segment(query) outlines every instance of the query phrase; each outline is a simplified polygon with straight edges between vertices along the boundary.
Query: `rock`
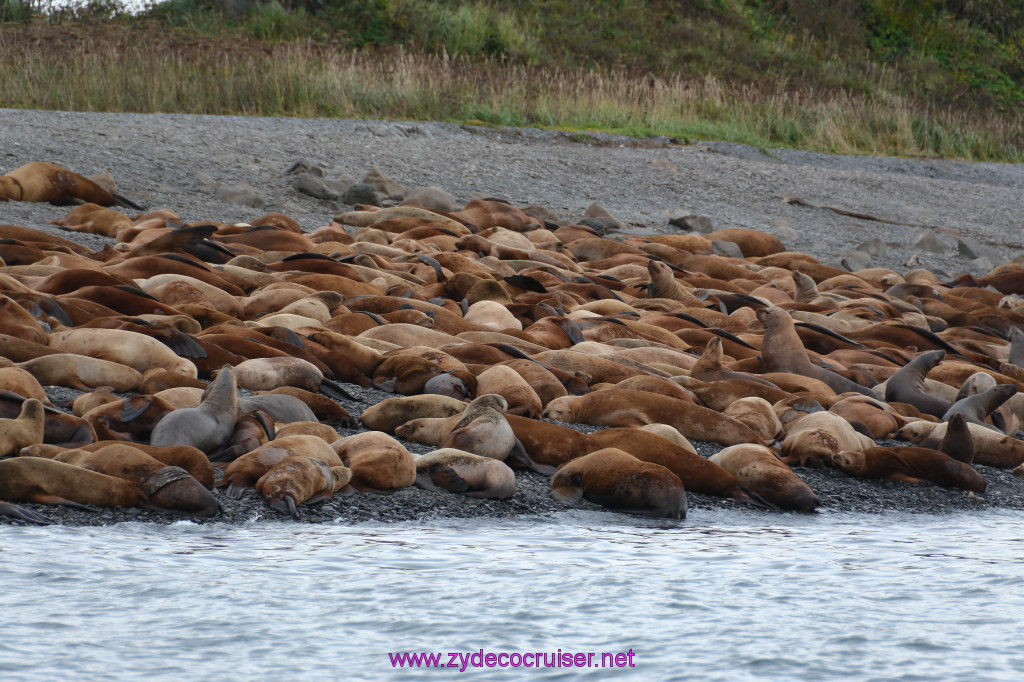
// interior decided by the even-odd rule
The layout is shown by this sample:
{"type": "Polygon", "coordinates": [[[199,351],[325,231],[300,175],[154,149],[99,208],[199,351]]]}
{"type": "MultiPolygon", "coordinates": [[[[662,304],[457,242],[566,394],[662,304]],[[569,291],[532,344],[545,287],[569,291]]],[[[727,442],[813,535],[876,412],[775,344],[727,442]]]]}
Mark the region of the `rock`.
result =
{"type": "Polygon", "coordinates": [[[254,187],[246,184],[240,184],[236,185],[224,185],[216,189],[216,195],[219,200],[229,203],[254,208],[262,208],[265,204],[265,200],[254,187]]]}
{"type": "Polygon", "coordinates": [[[887,246],[880,238],[874,238],[860,244],[856,247],[858,251],[862,251],[872,257],[878,258],[885,257],[887,250],[887,246]]]}
{"type": "Polygon", "coordinates": [[[609,217],[584,217],[575,222],[575,224],[587,226],[594,230],[601,235],[606,235],[611,231],[615,231],[622,228],[622,224],[613,218],[609,217]]]}
{"type": "Polygon", "coordinates": [[[428,187],[419,187],[414,189],[407,193],[405,197],[400,203],[400,205],[413,205],[435,211],[450,213],[454,211],[454,197],[439,187],[433,186],[428,187]]]}
{"type": "Polygon", "coordinates": [[[912,236],[910,244],[912,248],[921,251],[927,251],[933,253],[942,254],[947,252],[949,247],[941,241],[933,231],[926,229],[920,229],[912,236]]]}
{"type": "Polygon", "coordinates": [[[859,269],[865,264],[871,261],[872,257],[870,253],[857,249],[852,250],[847,250],[840,253],[840,258],[844,260],[854,260],[859,261],[861,265],[854,269],[859,269]]]}
{"type": "Polygon", "coordinates": [[[739,245],[733,242],[721,240],[712,240],[712,253],[726,257],[743,259],[744,257],[740,248],[739,245]]]}
{"type": "Polygon", "coordinates": [[[326,200],[338,200],[344,192],[346,188],[333,187],[328,184],[335,185],[333,181],[326,180],[307,172],[296,174],[292,181],[292,186],[300,193],[316,198],[326,200]]]}
{"type": "Polygon", "coordinates": [[[995,263],[991,259],[986,256],[971,259],[967,264],[969,271],[976,273],[987,273],[996,267],[995,263]]]}
{"type": "Polygon", "coordinates": [[[670,225],[685,230],[706,234],[714,231],[711,220],[708,216],[694,215],[688,215],[668,220],[670,225]]]}
{"type": "Polygon", "coordinates": [[[300,158],[290,164],[285,170],[285,174],[293,174],[308,173],[320,177],[324,176],[324,169],[318,165],[312,164],[303,158],[300,158]]]}
{"type": "Polygon", "coordinates": [[[772,225],[774,229],[775,236],[784,241],[788,241],[796,239],[798,236],[797,232],[792,228],[788,220],[779,218],[772,221],[772,225]]]}
{"type": "Polygon", "coordinates": [[[976,259],[985,258],[994,263],[1003,261],[1003,259],[1000,253],[995,249],[981,244],[975,240],[968,237],[962,237],[958,239],[957,246],[959,255],[966,257],[973,260],[976,259]]]}
{"type": "Polygon", "coordinates": [[[116,182],[110,174],[105,172],[101,172],[90,176],[88,178],[110,192],[117,192],[118,190],[116,182]]]}
{"type": "Polygon", "coordinates": [[[381,202],[376,193],[371,185],[364,183],[356,183],[347,189],[342,196],[342,201],[347,205],[366,204],[376,206],[381,206],[381,202]]]}
{"type": "Polygon", "coordinates": [[[405,196],[405,190],[401,185],[389,177],[378,167],[374,166],[368,174],[363,178],[362,183],[369,185],[382,197],[387,199],[402,200],[405,196]]]}

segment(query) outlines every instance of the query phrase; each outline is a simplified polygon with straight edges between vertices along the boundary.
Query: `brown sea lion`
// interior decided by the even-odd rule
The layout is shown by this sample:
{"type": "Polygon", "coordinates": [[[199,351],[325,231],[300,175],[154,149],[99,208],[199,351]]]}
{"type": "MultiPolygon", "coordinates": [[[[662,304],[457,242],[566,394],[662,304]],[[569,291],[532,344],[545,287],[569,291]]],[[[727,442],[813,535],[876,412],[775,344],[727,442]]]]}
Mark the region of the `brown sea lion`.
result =
{"type": "Polygon", "coordinates": [[[842,451],[832,456],[833,465],[851,475],[866,478],[884,478],[896,481],[913,482],[925,480],[947,488],[954,488],[976,492],[985,492],[986,480],[969,465],[954,459],[938,451],[919,447],[899,446],[895,447],[874,447],[859,451],[842,451]]]}
{"type": "Polygon", "coordinates": [[[482,499],[511,499],[514,493],[515,479],[514,473],[504,462],[494,459],[451,448],[444,448],[422,455],[416,459],[416,485],[421,488],[433,491],[443,490],[482,499]]]}
{"type": "MultiPolygon", "coordinates": [[[[966,422],[974,448],[974,459],[972,463],[999,468],[1011,469],[1024,463],[1024,442],[981,425],[966,422]]],[[[934,423],[923,421],[914,421],[903,427],[897,434],[898,439],[906,440],[930,448],[938,448],[944,439],[952,422],[934,423]]]]}
{"type": "Polygon", "coordinates": [[[582,498],[606,507],[640,515],[680,519],[685,518],[687,508],[685,491],[678,477],[663,466],[642,461],[617,448],[605,448],[573,460],[561,467],[551,479],[551,497],[566,504],[574,504],[582,498]]]}
{"type": "Polygon", "coordinates": [[[830,406],[829,411],[842,417],[848,421],[855,430],[873,439],[890,438],[906,423],[905,419],[886,404],[872,398],[857,395],[844,398],[830,406]]]}
{"type": "Polygon", "coordinates": [[[710,460],[737,477],[749,490],[780,509],[805,512],[813,512],[821,503],[809,486],[792,472],[789,466],[780,461],[773,451],[764,446],[753,444],[730,446],[711,456],[710,460]]]}
{"type": "Polygon", "coordinates": [[[366,432],[343,438],[335,442],[332,446],[344,465],[352,470],[352,487],[364,492],[385,492],[414,485],[416,478],[415,459],[401,443],[386,434],[378,432],[366,432]]]}
{"type": "Polygon", "coordinates": [[[108,386],[102,386],[90,393],[85,393],[74,400],[72,407],[72,413],[78,417],[82,417],[94,408],[111,403],[120,403],[123,399],[113,393],[113,390],[108,386]]]}
{"type": "Polygon", "coordinates": [[[247,453],[276,438],[277,434],[272,421],[265,413],[259,410],[252,410],[240,414],[236,419],[230,437],[224,446],[210,453],[209,457],[210,461],[221,462],[230,462],[247,453]]]}
{"type": "Polygon", "coordinates": [[[196,479],[180,466],[169,466],[129,444],[110,444],[93,452],[75,449],[65,451],[57,455],[54,460],[129,481],[145,493],[149,503],[162,509],[183,512],[202,517],[214,516],[221,508],[215,497],[196,479]]]}
{"type": "Polygon", "coordinates": [[[323,461],[311,457],[295,456],[285,458],[272,466],[255,484],[256,490],[274,510],[294,518],[298,518],[297,506],[332,499],[333,494],[343,489],[351,479],[351,471],[345,467],[330,467],[323,461]]]}
{"type": "Polygon", "coordinates": [[[56,205],[67,205],[85,202],[89,202],[103,206],[119,205],[141,210],[141,208],[127,199],[104,188],[92,180],[52,163],[40,162],[33,162],[19,167],[0,176],[0,201],[6,200],[32,202],[46,202],[56,205]]]}
{"type": "Polygon", "coordinates": [[[188,445],[195,447],[209,454],[224,446],[232,436],[237,413],[237,390],[233,370],[229,367],[225,367],[205,391],[203,400],[198,407],[175,410],[160,419],[153,428],[150,438],[151,444],[158,447],[188,445]]]}
{"type": "Polygon", "coordinates": [[[477,395],[498,394],[505,398],[508,406],[504,413],[534,418],[538,417],[543,409],[541,399],[526,380],[519,375],[513,368],[501,365],[496,365],[477,375],[477,395]]]}
{"type": "Polygon", "coordinates": [[[722,414],[746,425],[765,442],[773,442],[783,431],[783,425],[773,409],[773,405],[761,397],[748,397],[736,401],[723,410],[722,414]]]}
{"type": "Polygon", "coordinates": [[[332,446],[317,436],[293,435],[275,439],[241,456],[229,464],[225,469],[223,478],[217,483],[217,487],[227,487],[226,494],[233,499],[241,499],[246,489],[252,487],[275,464],[289,457],[298,456],[309,457],[325,462],[329,467],[344,466],[342,461],[332,446]]]}
{"type": "Polygon", "coordinates": [[[765,327],[761,350],[762,365],[767,373],[793,373],[819,380],[825,383],[837,393],[852,391],[866,395],[872,395],[869,389],[831,371],[815,365],[811,362],[796,330],[792,319],[786,311],[774,306],[757,310],[757,318],[765,327]]]}
{"type": "Polygon", "coordinates": [[[101,507],[139,507],[145,505],[148,498],[138,487],[129,481],[49,459],[34,457],[19,457],[0,461],[0,499],[43,504],[76,506],[89,505],[101,507]]]}
{"type": "Polygon", "coordinates": [[[740,443],[758,443],[762,441],[748,426],[712,410],[681,400],[640,391],[618,390],[596,391],[584,396],[568,396],[551,401],[544,411],[545,418],[571,423],[584,423],[602,426],[640,426],[652,423],[670,424],[688,439],[718,442],[725,445],[732,445],[740,443]]]}

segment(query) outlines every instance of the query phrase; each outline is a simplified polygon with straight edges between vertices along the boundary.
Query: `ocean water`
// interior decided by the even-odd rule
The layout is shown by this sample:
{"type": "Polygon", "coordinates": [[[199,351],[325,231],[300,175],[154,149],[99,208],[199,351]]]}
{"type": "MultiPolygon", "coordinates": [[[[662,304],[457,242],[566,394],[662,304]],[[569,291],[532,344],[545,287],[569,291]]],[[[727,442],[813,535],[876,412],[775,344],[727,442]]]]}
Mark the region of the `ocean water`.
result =
{"type": "Polygon", "coordinates": [[[384,525],[261,523],[247,526],[127,523],[99,528],[0,526],[0,680],[205,680],[556,679],[741,680],[1024,680],[1024,532],[1019,511],[949,515],[889,514],[768,515],[749,511],[708,511],[686,521],[662,523],[602,512],[564,513],[545,518],[487,519],[384,525]],[[434,653],[445,670],[399,667],[398,653],[434,653]]]}

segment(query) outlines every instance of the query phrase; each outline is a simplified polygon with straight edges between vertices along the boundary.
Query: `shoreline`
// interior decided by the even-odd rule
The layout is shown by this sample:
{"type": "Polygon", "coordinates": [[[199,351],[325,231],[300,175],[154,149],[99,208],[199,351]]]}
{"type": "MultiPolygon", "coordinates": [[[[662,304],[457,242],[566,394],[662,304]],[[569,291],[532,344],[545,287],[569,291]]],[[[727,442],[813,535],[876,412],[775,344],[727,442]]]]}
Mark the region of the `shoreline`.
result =
{"type": "MultiPolygon", "coordinates": [[[[825,259],[845,253],[862,241],[882,243],[877,256],[869,256],[868,265],[907,271],[909,229],[784,203],[779,198],[805,182],[813,186],[800,197],[913,223],[955,225],[963,236],[986,242],[1019,240],[1019,198],[1024,187],[1024,165],[836,156],[776,149],[770,157],[753,148],[721,143],[629,146],[610,135],[599,144],[573,142],[567,134],[538,130],[468,129],[454,125],[320,119],[277,119],[151,114],[86,114],[0,110],[0,142],[7,151],[0,172],[34,160],[56,160],[83,174],[110,172],[129,197],[151,208],[172,207],[187,220],[243,221],[274,209],[296,218],[307,232],[324,223],[345,206],[295,192],[284,170],[299,157],[359,177],[376,165],[407,188],[435,185],[456,195],[458,202],[493,193],[519,206],[538,203],[564,215],[580,216],[591,203],[598,202],[623,224],[619,234],[655,234],[669,231],[667,219],[690,213],[710,216],[716,227],[750,227],[779,235],[789,247],[825,259]],[[259,208],[219,199],[217,189],[244,183],[265,200],[259,208]]],[[[833,470],[794,469],[822,499],[822,511],[949,513],[975,509],[1024,509],[1024,481],[1006,471],[980,467],[990,486],[980,497],[931,485],[859,480],[833,470]]],[[[300,522],[399,521],[477,516],[514,517],[570,509],[549,498],[546,476],[518,471],[516,496],[508,502],[486,501],[413,488],[386,495],[356,495],[314,508],[300,508],[300,522]]],[[[45,222],[66,214],[66,207],[0,202],[0,221],[50,232],[97,249],[114,240],[61,230],[45,222]]],[[[135,520],[171,523],[184,517],[137,511],[84,512],[26,504],[65,525],[98,525],[135,520]]],[[[224,510],[220,516],[197,522],[239,524],[254,520],[284,520],[251,491],[239,503],[218,493],[224,510]]],[[[939,232],[946,253],[919,253],[920,263],[950,275],[972,266],[972,260],[956,253],[954,235],[939,232]]],[[[353,416],[391,394],[344,384],[362,403],[340,401],[353,416]]],[[[735,502],[688,493],[691,519],[703,509],[738,506],[735,502]]],[[[81,392],[47,386],[47,394],[56,404],[81,392]]],[[[705,457],[722,448],[716,444],[693,442],[705,457]]],[[[1022,243],[1004,250],[1004,260],[1022,253],[1022,243]]],[[[434,448],[404,443],[415,454],[434,448]]],[[[582,501],[586,509],[604,509],[582,501]]]]}

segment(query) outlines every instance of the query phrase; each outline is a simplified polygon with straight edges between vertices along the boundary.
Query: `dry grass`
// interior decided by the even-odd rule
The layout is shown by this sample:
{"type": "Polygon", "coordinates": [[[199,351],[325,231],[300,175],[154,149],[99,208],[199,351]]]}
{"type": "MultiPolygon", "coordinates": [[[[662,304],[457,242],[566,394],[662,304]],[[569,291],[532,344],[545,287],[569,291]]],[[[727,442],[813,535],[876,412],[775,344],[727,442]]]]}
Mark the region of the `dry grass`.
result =
{"type": "Polygon", "coordinates": [[[764,147],[782,146],[833,152],[1019,161],[1024,157],[1024,126],[1021,117],[968,115],[925,109],[885,87],[872,96],[788,88],[783,84],[728,86],[715,79],[656,78],[619,73],[570,72],[497,62],[476,62],[395,52],[374,54],[340,50],[315,42],[267,43],[242,40],[182,40],[143,30],[109,34],[76,30],[5,30],[0,35],[0,104],[7,107],[92,111],[309,116],[465,121],[504,125],[521,125],[736,141],[764,147]]]}

